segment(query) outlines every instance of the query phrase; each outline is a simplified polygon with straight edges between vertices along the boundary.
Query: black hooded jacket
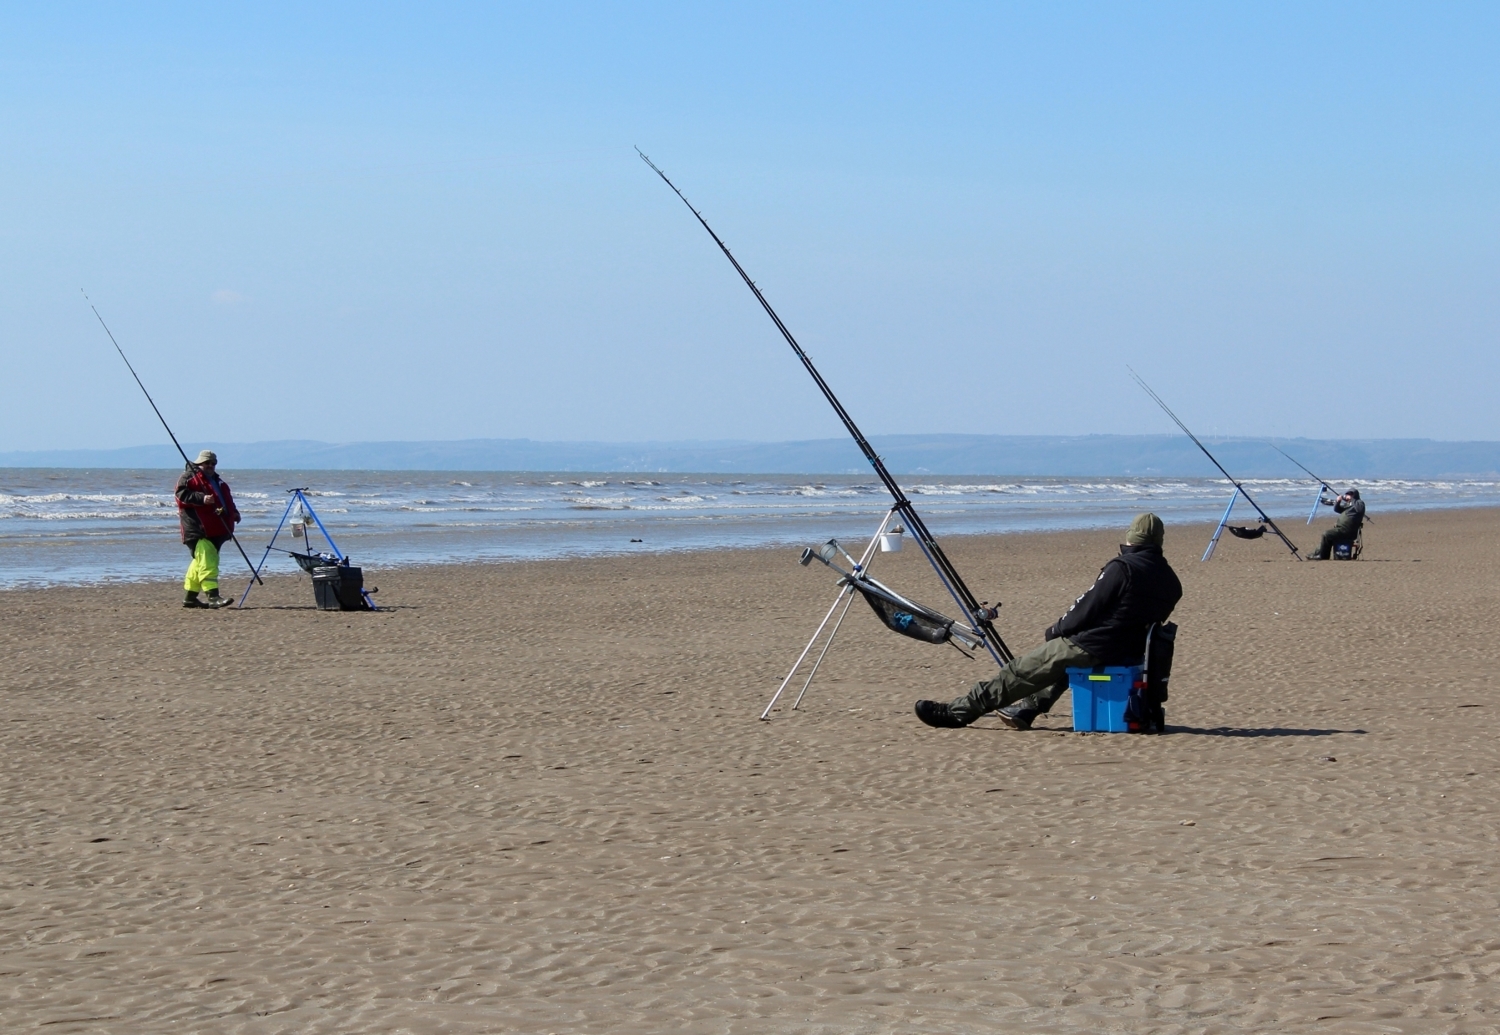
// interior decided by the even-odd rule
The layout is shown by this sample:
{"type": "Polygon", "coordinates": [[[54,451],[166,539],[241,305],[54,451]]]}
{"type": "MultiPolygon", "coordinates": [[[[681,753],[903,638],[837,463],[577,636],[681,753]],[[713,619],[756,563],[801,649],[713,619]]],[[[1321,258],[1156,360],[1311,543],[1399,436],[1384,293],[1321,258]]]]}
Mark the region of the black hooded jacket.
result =
{"type": "Polygon", "coordinates": [[[1096,581],[1045,634],[1047,641],[1064,636],[1105,665],[1136,665],[1143,660],[1147,632],[1151,624],[1166,620],[1182,596],[1181,583],[1157,545],[1126,546],[1103,567],[1096,581]]]}

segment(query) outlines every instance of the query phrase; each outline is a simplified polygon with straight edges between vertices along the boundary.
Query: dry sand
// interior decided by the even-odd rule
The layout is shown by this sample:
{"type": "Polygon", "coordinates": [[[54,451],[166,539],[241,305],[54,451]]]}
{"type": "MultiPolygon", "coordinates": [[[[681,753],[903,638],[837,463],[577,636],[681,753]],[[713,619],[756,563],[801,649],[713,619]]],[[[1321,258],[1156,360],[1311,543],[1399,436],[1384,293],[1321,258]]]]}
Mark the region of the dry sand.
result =
{"type": "MultiPolygon", "coordinates": [[[[964,731],[930,731],[911,717],[916,697],[953,697],[992,666],[889,634],[856,609],[800,711],[755,718],[834,595],[828,571],[799,568],[789,549],[372,572],[385,613],[316,613],[305,575],[276,577],[240,612],[185,612],[172,584],[1,593],[0,1030],[58,1032],[1493,1032],[1500,1028],[1497,828],[1500,510],[1377,515],[1362,562],[1295,564],[1277,542],[1225,541],[1213,563],[1198,563],[1207,527],[1171,527],[1167,547],[1186,585],[1167,737],[1072,734],[1064,705],[1028,734],[988,721],[964,731]]],[[[949,551],[979,593],[1004,599],[1000,628],[1016,649],[1029,649],[1114,550],[1117,532],[951,539],[949,551]]],[[[881,557],[875,570],[903,587],[930,585],[918,554],[881,557]]]]}

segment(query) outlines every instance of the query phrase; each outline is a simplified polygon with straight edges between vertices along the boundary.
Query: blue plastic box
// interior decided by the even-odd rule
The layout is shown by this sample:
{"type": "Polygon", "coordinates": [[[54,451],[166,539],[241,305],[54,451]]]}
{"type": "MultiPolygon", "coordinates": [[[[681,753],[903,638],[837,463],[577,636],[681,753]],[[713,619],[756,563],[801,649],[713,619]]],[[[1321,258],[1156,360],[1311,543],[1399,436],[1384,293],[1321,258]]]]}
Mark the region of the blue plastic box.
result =
{"type": "Polygon", "coordinates": [[[1131,688],[1142,679],[1143,666],[1101,666],[1093,668],[1066,668],[1072,700],[1074,730],[1082,732],[1128,732],[1125,713],[1131,688]]]}

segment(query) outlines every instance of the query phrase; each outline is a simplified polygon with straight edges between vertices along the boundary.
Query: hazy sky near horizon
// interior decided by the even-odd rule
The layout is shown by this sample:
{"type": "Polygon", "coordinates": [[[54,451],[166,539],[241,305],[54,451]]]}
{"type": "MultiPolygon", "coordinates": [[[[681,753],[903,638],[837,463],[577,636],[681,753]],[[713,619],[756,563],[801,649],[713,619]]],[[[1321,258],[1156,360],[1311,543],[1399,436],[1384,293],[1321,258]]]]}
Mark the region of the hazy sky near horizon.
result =
{"type": "Polygon", "coordinates": [[[279,5],[8,5],[0,17],[0,353],[0,451],[158,442],[163,433],[78,292],[86,288],[180,437],[197,441],[519,438],[580,440],[799,439],[842,434],[835,417],[743,285],[684,207],[634,155],[636,144],[662,166],[732,247],[867,433],[1166,433],[1175,429],[1127,377],[1130,363],[1202,434],[1500,439],[1500,292],[1500,8],[1483,4],[1029,4],[279,5]]]}

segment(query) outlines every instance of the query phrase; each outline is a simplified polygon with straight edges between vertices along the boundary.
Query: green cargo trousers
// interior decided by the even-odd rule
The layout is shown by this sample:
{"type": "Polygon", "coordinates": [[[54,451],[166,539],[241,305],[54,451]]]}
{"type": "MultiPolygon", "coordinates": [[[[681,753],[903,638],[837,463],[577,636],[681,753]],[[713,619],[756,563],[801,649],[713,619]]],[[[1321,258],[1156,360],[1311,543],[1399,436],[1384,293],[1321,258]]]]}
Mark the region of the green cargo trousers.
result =
{"type": "Polygon", "coordinates": [[[1330,557],[1332,549],[1339,544],[1348,543],[1352,544],[1358,536],[1360,529],[1341,517],[1332,527],[1323,533],[1315,555],[1325,559],[1330,557]]]}
{"type": "Polygon", "coordinates": [[[954,717],[967,724],[992,711],[1018,702],[1041,713],[1046,713],[1068,688],[1066,669],[1072,667],[1093,667],[1099,664],[1095,658],[1065,637],[1059,637],[1010,662],[993,679],[977,682],[968,694],[953,701],[950,706],[954,717]]]}

